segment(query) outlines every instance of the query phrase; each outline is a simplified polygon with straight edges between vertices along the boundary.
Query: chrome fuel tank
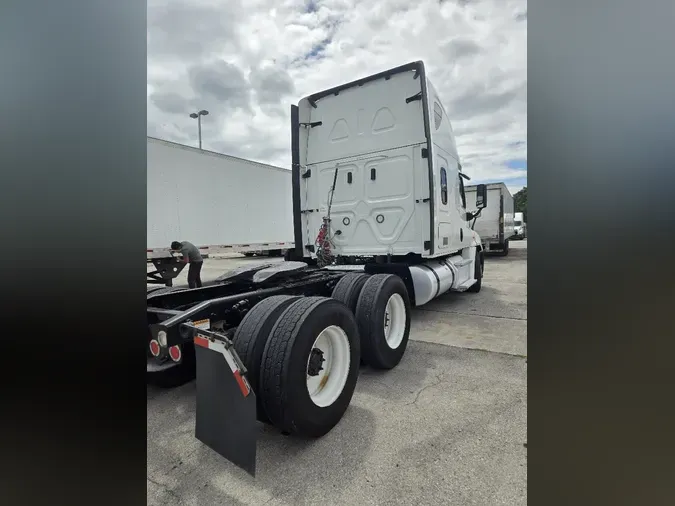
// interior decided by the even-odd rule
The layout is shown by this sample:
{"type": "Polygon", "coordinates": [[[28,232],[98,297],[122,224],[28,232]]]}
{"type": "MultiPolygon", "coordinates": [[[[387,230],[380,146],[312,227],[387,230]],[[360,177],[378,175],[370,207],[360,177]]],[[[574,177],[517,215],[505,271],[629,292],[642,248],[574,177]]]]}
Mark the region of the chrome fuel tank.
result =
{"type": "Polygon", "coordinates": [[[462,261],[464,259],[459,255],[447,258],[430,260],[422,264],[410,266],[409,268],[415,292],[415,302],[416,306],[421,306],[451,289],[455,283],[457,278],[457,269],[454,264],[462,261]]]}

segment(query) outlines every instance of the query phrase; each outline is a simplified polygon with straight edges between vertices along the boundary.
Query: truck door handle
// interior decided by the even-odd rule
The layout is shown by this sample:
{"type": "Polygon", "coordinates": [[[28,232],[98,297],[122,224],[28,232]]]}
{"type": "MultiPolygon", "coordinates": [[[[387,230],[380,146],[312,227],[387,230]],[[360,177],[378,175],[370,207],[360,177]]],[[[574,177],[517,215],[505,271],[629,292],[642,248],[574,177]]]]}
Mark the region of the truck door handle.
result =
{"type": "Polygon", "coordinates": [[[375,180],[376,178],[376,170],[375,168],[371,168],[370,173],[370,178],[371,180],[375,180]]]}

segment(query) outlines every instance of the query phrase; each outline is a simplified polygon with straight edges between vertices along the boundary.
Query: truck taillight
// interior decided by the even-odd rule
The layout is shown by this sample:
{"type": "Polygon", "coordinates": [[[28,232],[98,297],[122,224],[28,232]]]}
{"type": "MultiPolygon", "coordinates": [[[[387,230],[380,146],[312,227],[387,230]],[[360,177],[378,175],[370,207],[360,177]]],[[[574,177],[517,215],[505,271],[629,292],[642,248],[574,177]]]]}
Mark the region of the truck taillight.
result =
{"type": "Polygon", "coordinates": [[[169,348],[169,355],[171,359],[175,362],[179,362],[181,358],[181,350],[179,345],[176,345],[169,348]]]}
{"type": "Polygon", "coordinates": [[[151,354],[155,357],[159,356],[160,352],[160,346],[158,342],[159,341],[152,339],[149,344],[151,354]]]}

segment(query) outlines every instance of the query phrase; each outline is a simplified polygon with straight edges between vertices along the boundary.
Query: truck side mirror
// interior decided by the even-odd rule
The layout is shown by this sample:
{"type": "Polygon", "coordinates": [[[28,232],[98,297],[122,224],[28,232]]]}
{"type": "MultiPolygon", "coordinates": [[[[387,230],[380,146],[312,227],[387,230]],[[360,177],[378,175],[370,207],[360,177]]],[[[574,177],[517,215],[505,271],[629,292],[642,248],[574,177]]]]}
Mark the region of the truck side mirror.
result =
{"type": "Polygon", "coordinates": [[[477,185],[476,198],[476,208],[481,209],[487,207],[487,186],[484,184],[477,185]]]}

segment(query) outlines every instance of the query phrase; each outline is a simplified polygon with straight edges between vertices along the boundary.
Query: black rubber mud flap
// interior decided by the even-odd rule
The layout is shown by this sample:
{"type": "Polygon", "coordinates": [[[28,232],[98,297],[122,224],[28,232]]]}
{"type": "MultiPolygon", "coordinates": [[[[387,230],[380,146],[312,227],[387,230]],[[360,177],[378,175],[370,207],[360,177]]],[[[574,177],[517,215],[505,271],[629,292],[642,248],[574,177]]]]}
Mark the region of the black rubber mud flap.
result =
{"type": "Polygon", "coordinates": [[[256,419],[256,396],[252,390],[245,396],[225,357],[217,351],[195,345],[197,368],[196,422],[195,437],[203,443],[234,464],[255,476],[257,442],[260,426],[256,419]]]}

